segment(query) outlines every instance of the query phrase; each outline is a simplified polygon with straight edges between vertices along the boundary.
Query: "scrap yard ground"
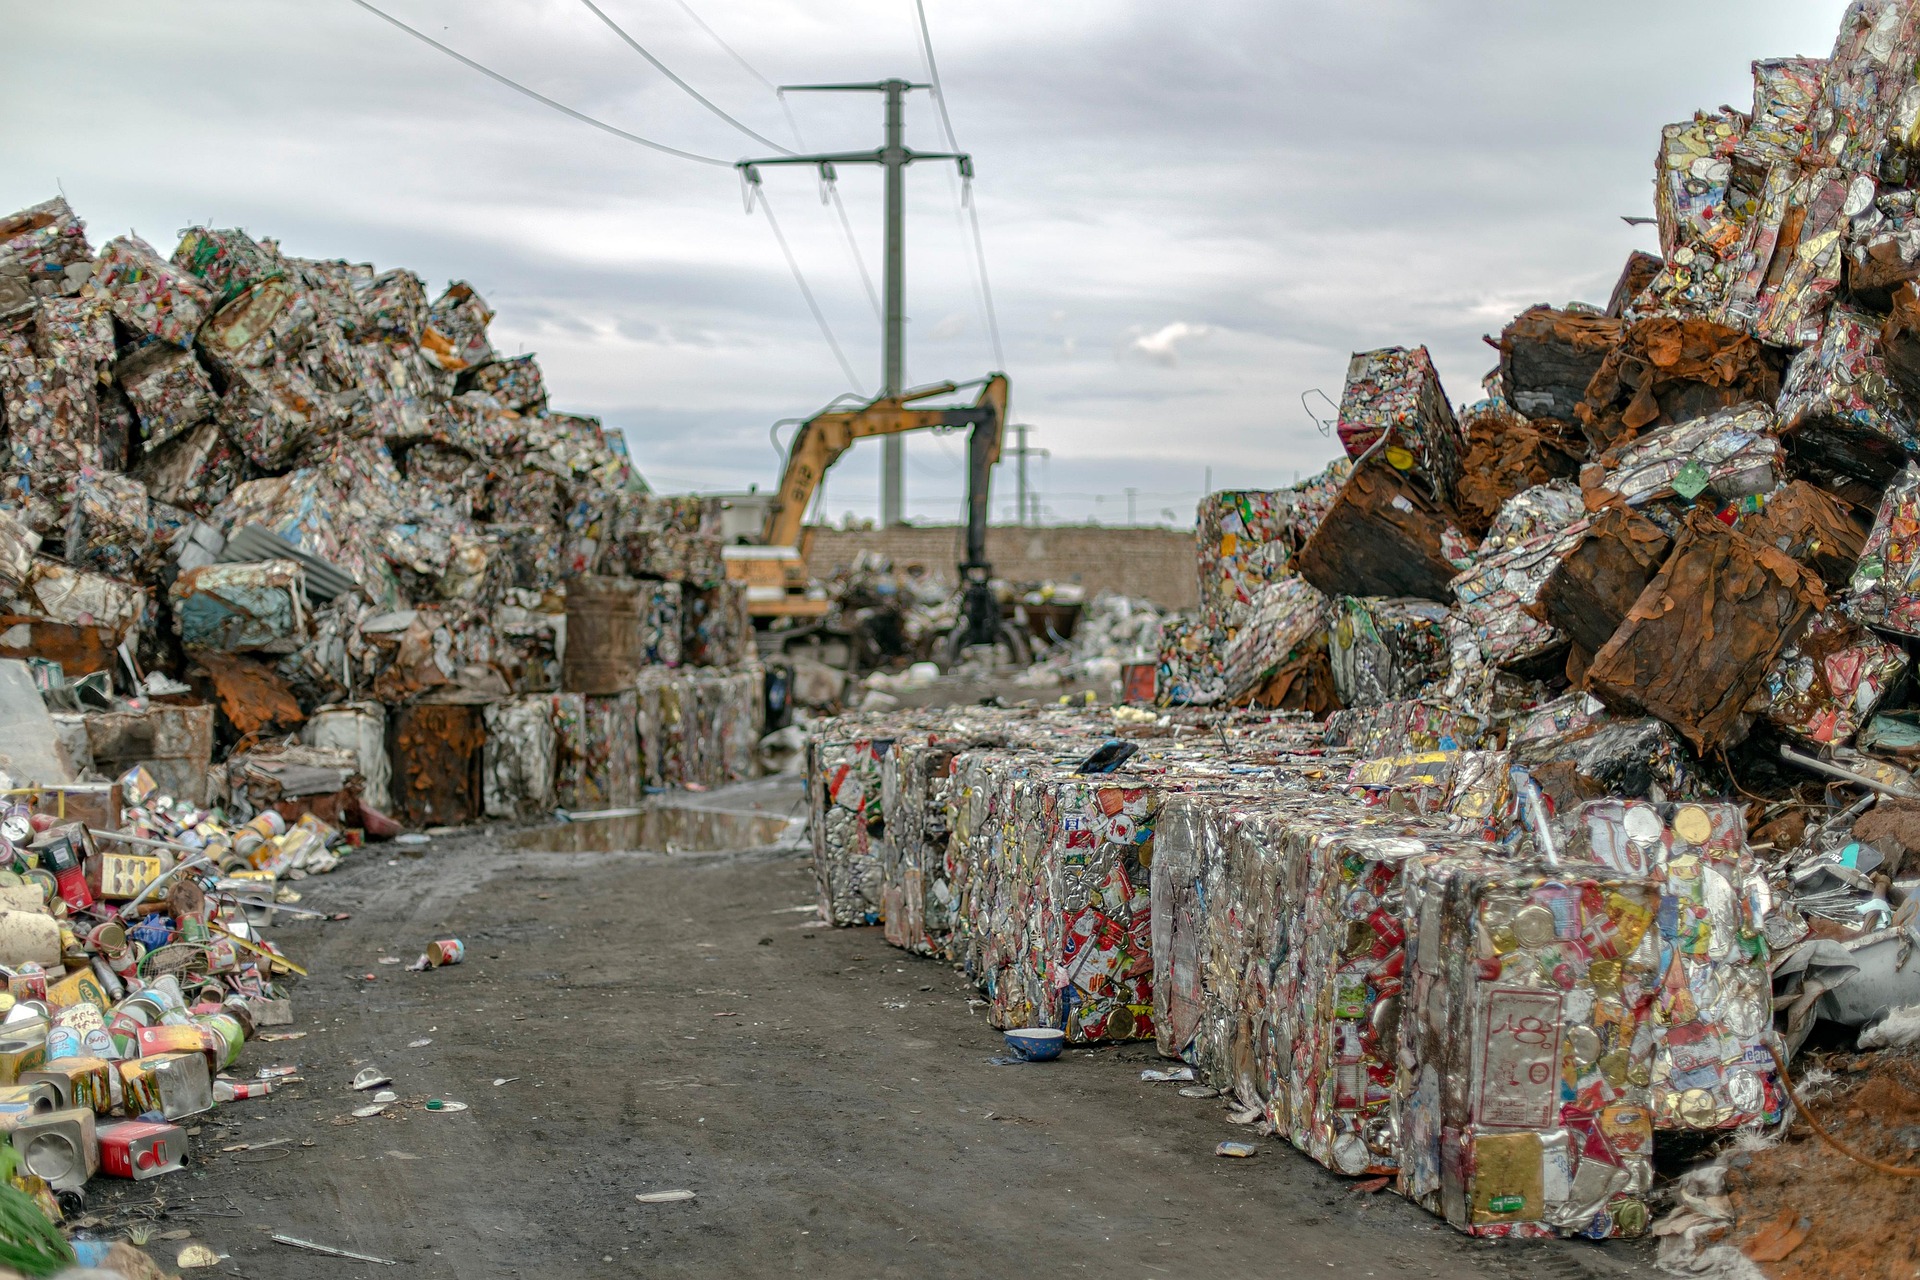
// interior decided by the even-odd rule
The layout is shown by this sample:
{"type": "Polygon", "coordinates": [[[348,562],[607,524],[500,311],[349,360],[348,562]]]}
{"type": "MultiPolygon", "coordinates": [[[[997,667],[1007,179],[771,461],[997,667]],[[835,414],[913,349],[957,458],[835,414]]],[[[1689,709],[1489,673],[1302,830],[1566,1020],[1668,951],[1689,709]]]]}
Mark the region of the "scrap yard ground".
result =
{"type": "MultiPolygon", "coordinates": [[[[121,1224],[152,1218],[156,1234],[185,1229],[228,1256],[219,1273],[267,1279],[388,1274],[479,1280],[496,1276],[1006,1276],[1031,1270],[1156,1276],[1603,1277],[1650,1273],[1650,1251],[1633,1244],[1477,1245],[1389,1192],[1368,1195],[1273,1142],[1251,1160],[1216,1159],[1215,1143],[1249,1135],[1228,1123],[1221,1104],[1139,1081],[1141,1069],[1165,1065],[1146,1043],[1070,1054],[1058,1063],[1000,1068],[987,1060],[1003,1050],[958,973],[886,947],[878,929],[830,930],[810,923],[815,885],[797,829],[774,846],[690,855],[564,849],[600,836],[586,824],[528,835],[500,829],[434,843],[422,857],[379,853],[305,885],[305,906],[352,913],[348,921],[286,923],[279,936],[313,971],[300,990],[299,1040],[250,1044],[246,1064],[297,1063],[305,1083],[198,1118],[197,1167],[172,1179],[114,1186],[89,1207],[121,1224]],[[353,1075],[370,1064],[394,1076],[392,1116],[354,1120],[353,1075]],[[380,957],[412,958],[425,936],[464,937],[466,964],[417,974],[380,957]],[[410,1264],[400,1270],[320,1257],[270,1241],[275,1232],[410,1264]],[[641,1205],[637,1193],[695,1190],[693,1202],[641,1205]],[[428,1096],[468,1101],[464,1114],[425,1111],[428,1096]]],[[[704,805],[799,813],[798,783],[776,779],[701,798],[704,805]]]]}

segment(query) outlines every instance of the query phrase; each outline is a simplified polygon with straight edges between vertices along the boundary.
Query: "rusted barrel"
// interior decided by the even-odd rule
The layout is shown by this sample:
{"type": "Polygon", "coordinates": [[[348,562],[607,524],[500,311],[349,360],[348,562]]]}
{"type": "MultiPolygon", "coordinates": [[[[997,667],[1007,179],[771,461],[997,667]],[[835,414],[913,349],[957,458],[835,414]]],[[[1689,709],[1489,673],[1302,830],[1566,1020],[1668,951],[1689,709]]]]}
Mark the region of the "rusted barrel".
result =
{"type": "Polygon", "coordinates": [[[641,617],[640,582],[631,579],[585,574],[567,581],[567,624],[563,680],[564,691],[596,695],[611,695],[633,688],[645,660],[641,644],[641,617]]]}

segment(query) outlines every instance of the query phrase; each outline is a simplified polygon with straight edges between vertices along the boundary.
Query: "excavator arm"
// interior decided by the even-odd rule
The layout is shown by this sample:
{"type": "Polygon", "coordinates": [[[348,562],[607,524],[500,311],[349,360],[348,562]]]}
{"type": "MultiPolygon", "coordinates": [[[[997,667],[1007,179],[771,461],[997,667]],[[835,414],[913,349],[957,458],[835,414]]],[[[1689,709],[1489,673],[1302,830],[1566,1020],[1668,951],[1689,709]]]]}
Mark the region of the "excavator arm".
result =
{"type": "Polygon", "coordinates": [[[910,408],[915,402],[951,393],[959,388],[950,381],[875,400],[858,409],[823,413],[803,423],[792,441],[776,498],[766,517],[762,542],[769,546],[797,546],[806,512],[827,470],[856,440],[924,429],[971,427],[968,484],[968,561],[983,562],[991,467],[999,460],[1009,394],[1007,376],[997,373],[987,377],[973,405],[959,408],[910,408]]]}

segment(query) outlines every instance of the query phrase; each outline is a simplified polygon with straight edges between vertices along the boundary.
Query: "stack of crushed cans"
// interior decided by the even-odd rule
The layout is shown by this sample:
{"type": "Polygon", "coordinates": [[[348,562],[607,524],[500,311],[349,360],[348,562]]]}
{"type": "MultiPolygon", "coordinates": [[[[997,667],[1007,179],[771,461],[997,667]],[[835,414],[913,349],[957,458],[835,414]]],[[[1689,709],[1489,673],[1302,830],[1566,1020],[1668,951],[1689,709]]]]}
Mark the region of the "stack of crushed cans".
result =
{"type": "Polygon", "coordinates": [[[555,411],[536,359],[498,354],[487,335],[493,311],[471,285],[455,282],[435,299],[417,274],[354,263],[301,259],[236,229],[188,228],[170,257],[131,234],[95,250],[67,202],[58,198],[0,220],[0,660],[28,661],[60,727],[63,775],[12,778],[15,784],[100,781],[142,766],[172,797],[245,817],[296,798],[338,830],[434,826],[632,802],[649,787],[714,786],[752,773],[765,700],[743,588],[724,577],[718,499],[654,496],[631,465],[622,436],[592,418],[555,411]]]}
{"type": "Polygon", "coordinates": [[[811,740],[808,775],[822,911],[837,925],[881,924],[895,945],[959,964],[981,987],[996,1027],[1055,1026],[1073,1043],[1151,1038],[1268,1131],[1338,1173],[1392,1177],[1399,1192],[1474,1235],[1623,1237],[1647,1232],[1655,1151],[1698,1151],[1701,1138],[1780,1122],[1790,1107],[1779,1069],[1822,1021],[1844,1035],[1920,1005],[1920,850],[1903,842],[1920,812],[1920,698],[1909,676],[1920,631],[1920,102],[1920,2],[1854,0],[1831,57],[1755,63],[1753,110],[1707,112],[1663,130],[1654,167],[1660,255],[1635,254],[1606,306],[1533,307],[1504,328],[1486,399],[1455,409],[1422,347],[1354,355],[1335,425],[1346,457],[1294,490],[1212,494],[1198,512],[1199,611],[1164,624],[1155,698],[1118,708],[884,713],[829,721],[811,740]]]}

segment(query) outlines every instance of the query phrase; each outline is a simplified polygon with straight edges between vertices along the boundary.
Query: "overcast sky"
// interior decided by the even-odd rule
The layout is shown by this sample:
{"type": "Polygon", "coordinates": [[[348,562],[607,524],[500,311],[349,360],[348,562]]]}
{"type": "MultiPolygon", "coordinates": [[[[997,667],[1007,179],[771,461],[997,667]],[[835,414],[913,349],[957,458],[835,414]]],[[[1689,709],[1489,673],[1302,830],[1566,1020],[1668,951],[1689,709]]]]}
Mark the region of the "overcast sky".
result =
{"type": "MultiPolygon", "coordinates": [[[[1312,388],[1337,399],[1349,351],[1425,341],[1456,404],[1474,399],[1493,354],[1478,340],[1530,303],[1604,299],[1628,252],[1654,239],[1619,216],[1648,213],[1659,125],[1723,103],[1747,106],[1754,57],[1828,52],[1844,0],[1617,0],[1604,6],[1485,0],[1186,0],[926,0],[936,54],[959,144],[978,158],[977,193],[1014,408],[1052,458],[1032,465],[1051,518],[1124,520],[1124,488],[1136,487],[1139,519],[1189,521],[1210,467],[1215,487],[1274,486],[1316,469],[1336,452],[1300,403],[1312,388]]],[[[625,430],[641,469],[663,491],[772,485],[778,463],[767,430],[848,390],[760,214],[746,215],[735,173],[657,154],[596,132],[490,82],[341,0],[0,0],[0,206],[19,207],[64,191],[99,242],[131,228],[168,252],[185,225],[238,225],[301,256],[341,257],[472,282],[496,309],[495,346],[540,354],[556,407],[597,414],[625,430]]],[[[688,17],[687,5],[773,83],[924,77],[912,0],[600,0],[603,9],[695,88],[776,143],[799,145],[776,97],[688,17]]],[[[578,109],[658,140],[729,161],[765,153],[645,64],[577,0],[374,0],[445,43],[578,109]]],[[[909,171],[908,374],[916,382],[979,377],[994,364],[950,173],[931,161],[909,171]]],[[[865,393],[878,385],[879,328],[838,221],[810,170],[769,171],[766,188],[865,393]]],[[[877,146],[880,102],[872,94],[789,98],[808,150],[877,146]]],[[[908,444],[908,513],[951,520],[960,512],[962,441],[921,437],[908,444]]],[[[853,450],[828,478],[827,513],[877,513],[877,444],[853,450]]],[[[849,169],[839,185],[870,273],[879,279],[880,189],[876,170],[849,169]]],[[[917,93],[909,106],[909,144],[944,151],[933,102],[917,93]]],[[[1012,474],[996,477],[996,514],[1011,510],[1012,474]]]]}

